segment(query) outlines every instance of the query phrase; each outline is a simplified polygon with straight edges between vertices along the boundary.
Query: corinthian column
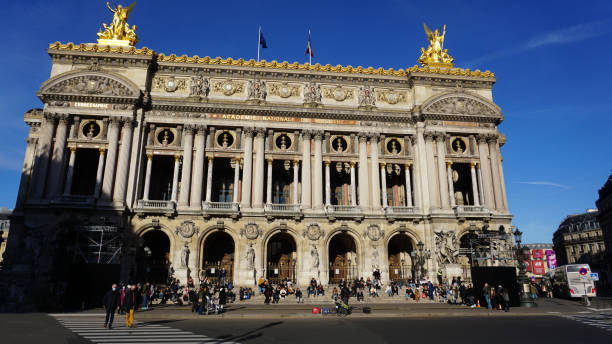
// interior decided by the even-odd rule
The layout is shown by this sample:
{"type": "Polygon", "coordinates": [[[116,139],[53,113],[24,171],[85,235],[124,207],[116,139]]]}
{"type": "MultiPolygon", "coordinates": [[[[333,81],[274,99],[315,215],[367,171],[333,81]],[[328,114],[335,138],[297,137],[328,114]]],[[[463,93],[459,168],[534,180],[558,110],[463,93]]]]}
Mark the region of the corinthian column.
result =
{"type": "Polygon", "coordinates": [[[476,163],[478,184],[478,188],[480,200],[480,204],[483,205],[485,205],[484,191],[483,184],[483,180],[481,168],[479,163],[476,163]]]}
{"type": "Polygon", "coordinates": [[[478,138],[478,145],[479,155],[483,185],[484,191],[484,203],[487,209],[491,210],[495,209],[495,202],[493,196],[493,189],[491,177],[491,170],[489,162],[488,152],[488,148],[486,142],[486,136],[480,135],[478,138]]]}
{"type": "Polygon", "coordinates": [[[113,196],[114,201],[123,203],[125,200],[127,183],[132,139],[133,127],[133,123],[132,119],[128,118],[123,121],[123,126],[121,138],[121,146],[119,154],[119,160],[117,173],[117,177],[115,183],[114,198],[113,196]]]}
{"type": "Polygon", "coordinates": [[[372,208],[376,210],[380,209],[381,205],[380,188],[379,163],[378,159],[379,153],[378,140],[379,134],[373,134],[370,139],[371,165],[371,180],[370,182],[372,190],[372,208]]]}
{"type": "Polygon", "coordinates": [[[119,136],[119,120],[115,118],[111,118],[109,123],[108,144],[108,150],[106,155],[106,159],[104,175],[102,187],[102,200],[109,201],[111,200],[116,167],[117,151],[119,136]]]}
{"type": "Polygon", "coordinates": [[[380,172],[382,188],[382,207],[385,208],[388,206],[387,184],[386,181],[386,164],[385,162],[381,162],[380,167],[380,172]]]}
{"type": "Polygon", "coordinates": [[[487,140],[488,142],[492,175],[493,186],[494,192],[495,206],[497,210],[504,210],[504,204],[502,187],[499,172],[499,160],[497,152],[497,137],[492,137],[487,140]]]}
{"type": "Polygon", "coordinates": [[[50,182],[48,196],[50,198],[56,197],[61,193],[64,176],[64,167],[65,165],[64,160],[69,117],[66,115],[62,115],[59,120],[56,135],[55,143],[53,151],[52,164],[49,181],[50,182]]]}
{"type": "Polygon", "coordinates": [[[172,187],[171,200],[176,203],[177,202],[178,186],[179,171],[180,163],[180,155],[175,153],[174,158],[175,158],[173,172],[173,180],[172,187]]]}
{"type": "Polygon", "coordinates": [[[437,179],[438,179],[434,162],[433,147],[433,139],[434,135],[431,133],[424,133],[425,143],[425,157],[426,161],[425,178],[427,179],[429,195],[430,203],[431,207],[440,207],[440,190],[436,183],[437,179]]]}
{"type": "Polygon", "coordinates": [[[193,134],[194,128],[190,125],[185,125],[185,136],[183,142],[184,151],[183,152],[183,162],[181,178],[181,183],[179,197],[179,205],[184,207],[189,205],[189,201],[191,180],[192,161],[193,147],[193,134]]]}
{"type": "Polygon", "coordinates": [[[474,205],[479,206],[480,204],[477,181],[475,167],[477,163],[475,162],[471,162],[470,164],[470,168],[472,184],[472,188],[474,205]]]}
{"type": "Polygon", "coordinates": [[[97,168],[96,178],[96,182],[94,192],[94,197],[97,198],[100,196],[103,174],[104,170],[105,158],[106,149],[104,148],[100,148],[99,151],[99,158],[97,168]]]}
{"type": "Polygon", "coordinates": [[[234,165],[235,163],[234,170],[234,174],[233,195],[232,200],[233,204],[238,202],[239,194],[239,186],[240,166],[240,160],[237,156],[234,160],[234,165]]]}
{"type": "Polygon", "coordinates": [[[317,131],[314,136],[314,147],[315,151],[314,164],[314,181],[313,185],[314,191],[314,198],[313,207],[317,209],[321,209],[323,204],[322,190],[323,188],[322,168],[323,170],[322,161],[322,142],[323,132],[317,131]]]}
{"type": "Polygon", "coordinates": [[[311,135],[309,131],[303,131],[302,136],[302,195],[301,193],[302,201],[302,208],[310,208],[311,206],[312,193],[311,188],[311,135]]]}
{"type": "Polygon", "coordinates": [[[299,160],[294,160],[293,165],[293,204],[296,205],[299,203],[298,200],[298,187],[299,179],[298,181],[299,175],[299,160]]]}
{"type": "Polygon", "coordinates": [[[369,195],[369,180],[368,176],[367,155],[367,137],[364,133],[360,133],[359,136],[359,204],[363,210],[370,208],[369,195]]]}
{"type": "Polygon", "coordinates": [[[405,167],[405,181],[406,201],[406,206],[411,207],[413,206],[412,198],[411,181],[411,173],[410,168],[411,164],[406,162],[405,167]]]}
{"type": "Polygon", "coordinates": [[[152,167],[152,162],[153,154],[149,153],[147,155],[146,173],[145,176],[145,181],[143,195],[143,199],[145,200],[149,200],[150,186],[151,171],[152,167]]]}
{"type": "Polygon", "coordinates": [[[76,147],[70,147],[70,155],[68,167],[63,194],[66,195],[70,195],[71,191],[72,179],[73,181],[74,166],[76,154],[76,147]]]}
{"type": "Polygon", "coordinates": [[[324,161],[325,167],[325,205],[330,205],[331,203],[331,193],[330,172],[330,163],[332,163],[328,160],[324,161]]]}
{"type": "Polygon", "coordinates": [[[205,138],[206,126],[198,126],[195,140],[196,152],[196,156],[193,171],[192,185],[190,199],[190,208],[201,208],[202,198],[203,171],[204,169],[205,143],[205,138]]]}
{"type": "Polygon", "coordinates": [[[214,161],[214,157],[209,155],[208,159],[207,178],[206,192],[206,196],[205,201],[207,202],[211,202],[212,186],[213,171],[214,161]]]}
{"type": "Polygon", "coordinates": [[[273,168],[272,170],[273,163],[273,159],[268,157],[267,162],[268,162],[267,167],[267,181],[266,204],[272,204],[272,178],[273,168]]]}
{"type": "Polygon", "coordinates": [[[449,199],[452,207],[454,200],[454,194],[448,192],[452,186],[448,184],[451,183],[452,185],[452,178],[449,183],[445,177],[445,160],[446,162],[445,153],[446,150],[444,145],[445,137],[443,134],[439,134],[436,136],[437,150],[438,172],[439,188],[442,208],[447,209],[449,208],[449,199]]]}
{"type": "Polygon", "coordinates": [[[265,144],[265,128],[257,128],[257,134],[255,138],[255,146],[256,150],[255,163],[255,171],[253,181],[253,208],[263,208],[263,196],[264,174],[264,166],[265,144]]]}
{"type": "Polygon", "coordinates": [[[356,188],[355,167],[355,163],[354,161],[350,161],[350,183],[351,201],[351,205],[356,207],[357,203],[356,188]]]}
{"type": "Polygon", "coordinates": [[[253,132],[254,132],[252,128],[244,128],[244,153],[243,178],[242,187],[241,208],[250,208],[251,206],[252,173],[253,139],[253,132]]]}
{"type": "Polygon", "coordinates": [[[454,208],[456,204],[454,194],[454,188],[452,172],[452,165],[453,163],[449,161],[450,162],[446,162],[447,170],[447,179],[448,191],[451,196],[450,199],[450,206],[454,208]]]}
{"type": "Polygon", "coordinates": [[[34,195],[34,199],[41,199],[44,193],[47,176],[47,172],[51,153],[51,148],[54,130],[55,128],[55,120],[58,117],[54,114],[45,113],[43,122],[41,126],[41,130],[38,148],[37,150],[35,166],[36,172],[36,186],[34,195]]]}

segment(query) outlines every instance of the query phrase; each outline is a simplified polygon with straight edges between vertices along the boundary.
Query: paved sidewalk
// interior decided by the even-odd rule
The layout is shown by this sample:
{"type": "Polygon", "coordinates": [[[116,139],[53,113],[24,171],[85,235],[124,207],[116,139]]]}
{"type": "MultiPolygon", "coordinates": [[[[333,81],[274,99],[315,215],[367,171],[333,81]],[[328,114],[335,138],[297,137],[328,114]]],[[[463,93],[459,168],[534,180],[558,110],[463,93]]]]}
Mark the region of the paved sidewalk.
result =
{"type": "MultiPolygon", "coordinates": [[[[597,313],[597,310],[587,308],[583,305],[575,301],[556,299],[540,299],[536,308],[511,308],[509,312],[494,310],[490,311],[485,308],[472,308],[460,305],[454,305],[438,303],[405,303],[401,302],[380,304],[372,304],[350,303],[355,309],[351,317],[367,318],[394,317],[410,317],[414,318],[437,317],[477,317],[490,316],[495,317],[518,316],[546,316],[597,313]],[[373,311],[368,314],[362,312],[362,307],[370,307],[373,311]]],[[[159,305],[149,311],[138,311],[135,315],[135,319],[142,320],[171,319],[175,320],[186,319],[211,319],[246,318],[256,319],[291,318],[323,318],[337,315],[333,314],[326,315],[312,314],[312,308],[315,306],[333,309],[333,304],[329,302],[323,302],[319,305],[290,303],[266,305],[245,304],[237,303],[226,305],[226,312],[218,315],[200,315],[191,312],[191,307],[168,305],[159,305]]],[[[76,316],[92,316],[103,315],[103,310],[95,309],[82,312],[72,313],[64,313],[76,316]]]]}

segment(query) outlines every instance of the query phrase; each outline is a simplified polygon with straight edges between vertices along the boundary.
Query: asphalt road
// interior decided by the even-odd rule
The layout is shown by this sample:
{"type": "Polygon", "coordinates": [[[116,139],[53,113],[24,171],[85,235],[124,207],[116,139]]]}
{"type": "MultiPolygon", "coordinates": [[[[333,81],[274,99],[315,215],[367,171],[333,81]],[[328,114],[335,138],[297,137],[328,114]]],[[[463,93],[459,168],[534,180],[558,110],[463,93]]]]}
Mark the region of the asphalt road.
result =
{"type": "Polygon", "coordinates": [[[163,336],[167,336],[169,342],[179,342],[178,337],[183,336],[185,343],[187,338],[206,337],[205,343],[219,343],[228,341],[242,343],[334,343],[433,343],[437,342],[468,343],[612,343],[612,314],[603,316],[602,323],[610,326],[598,326],[589,318],[550,316],[461,317],[435,317],[423,319],[408,318],[340,318],[333,316],[315,319],[223,319],[207,318],[188,320],[171,320],[149,321],[137,325],[136,329],[143,339],[137,339],[124,328],[122,323],[123,317],[119,318],[112,331],[103,329],[100,317],[88,317],[56,318],[43,314],[1,314],[0,319],[0,343],[133,343],[150,343],[163,340],[163,336]]]}

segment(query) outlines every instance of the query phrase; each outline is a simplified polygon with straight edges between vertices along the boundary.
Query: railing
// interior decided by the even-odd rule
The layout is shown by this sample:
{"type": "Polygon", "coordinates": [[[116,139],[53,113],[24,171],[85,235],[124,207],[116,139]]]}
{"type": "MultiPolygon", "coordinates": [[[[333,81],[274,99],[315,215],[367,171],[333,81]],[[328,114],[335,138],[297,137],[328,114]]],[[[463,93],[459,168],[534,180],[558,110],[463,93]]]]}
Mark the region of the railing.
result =
{"type": "Polygon", "coordinates": [[[468,205],[460,205],[456,206],[456,212],[471,213],[479,213],[486,212],[486,210],[484,206],[468,205]]]}
{"type": "Polygon", "coordinates": [[[92,204],[94,200],[94,197],[89,195],[61,195],[56,198],[54,202],[56,203],[69,204],[76,204],[83,205],[92,204]]]}
{"type": "Polygon", "coordinates": [[[388,214],[414,214],[417,212],[417,208],[413,206],[390,206],[385,208],[385,212],[388,214]]]}
{"type": "Polygon", "coordinates": [[[203,202],[201,207],[205,210],[225,210],[238,211],[239,207],[238,203],[232,202],[203,202]]]}
{"type": "Polygon", "coordinates": [[[137,203],[137,208],[147,210],[174,210],[175,203],[174,201],[154,200],[138,200],[137,203]]]}
{"type": "Polygon", "coordinates": [[[301,205],[297,204],[265,204],[264,209],[267,212],[290,212],[294,213],[297,212],[301,212],[301,205]]]}
{"type": "Polygon", "coordinates": [[[340,213],[359,213],[361,212],[361,208],[359,206],[353,205],[327,205],[326,208],[327,212],[340,213]]]}

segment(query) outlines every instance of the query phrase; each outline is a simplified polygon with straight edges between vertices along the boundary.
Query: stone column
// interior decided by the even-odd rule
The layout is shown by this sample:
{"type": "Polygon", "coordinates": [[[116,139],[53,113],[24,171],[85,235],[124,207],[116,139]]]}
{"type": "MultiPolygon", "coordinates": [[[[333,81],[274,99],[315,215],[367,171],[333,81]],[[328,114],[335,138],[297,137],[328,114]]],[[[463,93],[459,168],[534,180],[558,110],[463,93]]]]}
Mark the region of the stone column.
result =
{"type": "Polygon", "coordinates": [[[149,153],[147,155],[146,173],[145,176],[145,181],[143,195],[143,199],[145,200],[149,200],[150,184],[150,178],[152,166],[152,162],[153,154],[149,153]]]}
{"type": "Polygon", "coordinates": [[[501,183],[503,198],[504,210],[508,210],[507,198],[506,194],[505,181],[502,164],[503,164],[503,159],[500,155],[499,153],[500,153],[499,147],[498,145],[499,169],[500,183],[501,183]]]}
{"type": "Polygon", "coordinates": [[[371,173],[371,181],[370,181],[372,193],[372,208],[375,210],[379,210],[381,207],[380,187],[379,164],[379,158],[378,160],[379,152],[378,142],[379,134],[373,134],[370,138],[371,173]]]}
{"type": "Polygon", "coordinates": [[[114,181],[116,167],[117,153],[119,134],[119,120],[115,118],[111,118],[109,123],[108,144],[108,150],[106,155],[106,159],[101,198],[106,201],[110,201],[112,196],[112,192],[114,181]]]}
{"type": "Polygon", "coordinates": [[[488,154],[488,149],[486,143],[486,136],[480,135],[478,138],[478,146],[480,162],[480,169],[482,176],[482,180],[484,195],[484,204],[487,209],[491,210],[495,209],[495,202],[493,196],[493,189],[491,177],[491,171],[488,154]]]}
{"type": "Polygon", "coordinates": [[[211,202],[212,186],[213,171],[214,161],[214,157],[212,156],[208,156],[207,176],[206,195],[205,201],[207,202],[211,202]]]}
{"type": "Polygon", "coordinates": [[[330,172],[330,165],[331,161],[327,160],[323,163],[325,163],[325,205],[330,205],[331,203],[331,193],[330,172]]]}
{"type": "MultiPolygon", "coordinates": [[[[446,160],[445,153],[446,152],[444,143],[445,139],[444,134],[439,134],[435,137],[437,145],[437,151],[438,173],[439,186],[441,203],[442,208],[447,209],[449,208],[449,199],[451,207],[454,202],[454,194],[450,193],[449,195],[449,191],[452,186],[448,184],[447,180],[445,177],[445,164],[446,160]]],[[[451,176],[451,184],[452,182],[452,174],[451,176]]]]}
{"type": "Polygon", "coordinates": [[[185,207],[189,205],[189,201],[191,181],[192,160],[193,148],[193,137],[194,127],[190,125],[185,125],[185,136],[183,142],[183,163],[181,177],[181,183],[179,197],[179,206],[185,207]]]}
{"type": "Polygon", "coordinates": [[[494,191],[495,207],[498,210],[503,210],[504,208],[503,193],[501,184],[501,180],[499,174],[499,165],[497,151],[497,137],[492,137],[487,140],[488,142],[492,175],[493,187],[494,191]]]}
{"type": "Polygon", "coordinates": [[[265,144],[265,128],[258,128],[255,140],[256,153],[255,160],[255,168],[253,180],[253,208],[263,208],[263,196],[264,174],[264,166],[265,144]]]}
{"type": "Polygon", "coordinates": [[[97,198],[100,196],[103,174],[104,170],[105,158],[106,149],[104,148],[100,148],[99,151],[99,157],[96,176],[96,183],[94,193],[94,197],[97,198]]]}
{"type": "Polygon", "coordinates": [[[452,162],[448,161],[447,163],[446,161],[447,171],[447,177],[448,191],[451,196],[450,199],[450,206],[455,208],[456,204],[454,193],[453,175],[452,172],[452,162]]]}
{"type": "Polygon", "coordinates": [[[64,191],[63,194],[66,195],[70,195],[71,191],[71,187],[73,179],[74,167],[75,160],[76,156],[76,147],[70,147],[70,156],[69,160],[67,173],[64,187],[64,191]]]}
{"type": "Polygon", "coordinates": [[[350,185],[351,199],[351,203],[352,207],[357,205],[356,184],[355,179],[356,181],[355,174],[355,163],[354,161],[350,161],[350,185]]]}
{"type": "Polygon", "coordinates": [[[477,163],[475,162],[471,162],[470,164],[470,168],[472,184],[473,197],[474,205],[479,206],[480,204],[477,181],[475,167],[477,163]]]}
{"type": "Polygon", "coordinates": [[[296,205],[300,202],[298,202],[298,198],[299,170],[299,160],[294,160],[293,165],[293,204],[296,205]]]}
{"type": "Polygon", "coordinates": [[[485,205],[485,202],[482,178],[482,174],[480,166],[480,164],[476,163],[477,173],[478,184],[478,188],[480,199],[480,203],[481,205],[485,205]]]}
{"type": "Polygon", "coordinates": [[[198,209],[201,208],[202,198],[204,164],[205,150],[205,138],[206,126],[198,126],[195,141],[196,155],[193,170],[192,186],[191,190],[190,199],[190,208],[194,208],[198,209]]]}
{"type": "Polygon", "coordinates": [[[36,155],[35,167],[36,173],[36,179],[34,199],[41,199],[44,193],[48,168],[51,152],[52,141],[55,127],[55,121],[57,117],[55,114],[45,113],[43,122],[41,126],[39,143],[36,155]]]}
{"type": "Polygon", "coordinates": [[[121,146],[119,154],[119,159],[113,199],[117,202],[123,203],[125,201],[129,167],[132,138],[133,128],[133,122],[131,118],[127,118],[123,120],[123,126],[121,138],[121,146]]]}
{"type": "Polygon", "coordinates": [[[62,115],[59,119],[56,135],[51,164],[49,183],[50,183],[47,198],[53,198],[57,196],[61,193],[64,179],[65,163],[64,161],[67,135],[68,133],[68,125],[69,117],[66,115],[62,115]]]}
{"type": "Polygon", "coordinates": [[[232,200],[233,204],[238,202],[239,193],[239,186],[240,166],[240,160],[238,157],[234,159],[235,164],[234,169],[234,174],[233,195],[232,200]]]}
{"type": "Polygon", "coordinates": [[[437,174],[435,168],[433,154],[433,134],[429,133],[424,134],[425,140],[425,154],[426,166],[423,170],[424,177],[428,185],[427,186],[429,194],[430,208],[437,208],[440,206],[439,189],[436,184],[437,178],[437,174]]]}
{"type": "Polygon", "coordinates": [[[311,134],[309,131],[303,131],[302,136],[302,187],[301,202],[303,208],[310,208],[311,206],[312,193],[311,188],[311,140],[310,142],[311,134]]]}
{"type": "Polygon", "coordinates": [[[382,207],[385,208],[388,206],[387,184],[386,181],[386,162],[381,162],[380,167],[380,175],[382,187],[382,207]]]}
{"type": "Polygon", "coordinates": [[[273,163],[273,158],[268,158],[267,161],[267,175],[266,196],[266,204],[272,204],[272,179],[273,167],[272,169],[273,163]]]}
{"type": "Polygon", "coordinates": [[[359,136],[359,204],[363,210],[370,208],[369,195],[369,180],[368,176],[367,155],[367,137],[364,133],[360,133],[359,136]]]}
{"type": "Polygon", "coordinates": [[[313,180],[314,196],[313,207],[316,209],[321,209],[323,205],[323,198],[322,194],[323,184],[322,171],[323,167],[322,160],[322,142],[323,132],[319,131],[314,134],[314,148],[315,152],[314,163],[314,182],[313,180]]]}
{"type": "Polygon", "coordinates": [[[244,157],[242,189],[241,207],[246,208],[251,208],[251,195],[252,173],[253,134],[254,132],[252,128],[244,128],[244,157]]]}
{"type": "Polygon", "coordinates": [[[411,207],[413,206],[412,198],[411,181],[411,173],[410,169],[411,163],[406,163],[405,166],[405,181],[406,201],[406,206],[411,207]]]}
{"type": "Polygon", "coordinates": [[[175,159],[173,171],[173,180],[172,187],[171,200],[176,203],[177,202],[178,188],[179,171],[180,163],[180,155],[175,153],[174,157],[175,159]]]}

